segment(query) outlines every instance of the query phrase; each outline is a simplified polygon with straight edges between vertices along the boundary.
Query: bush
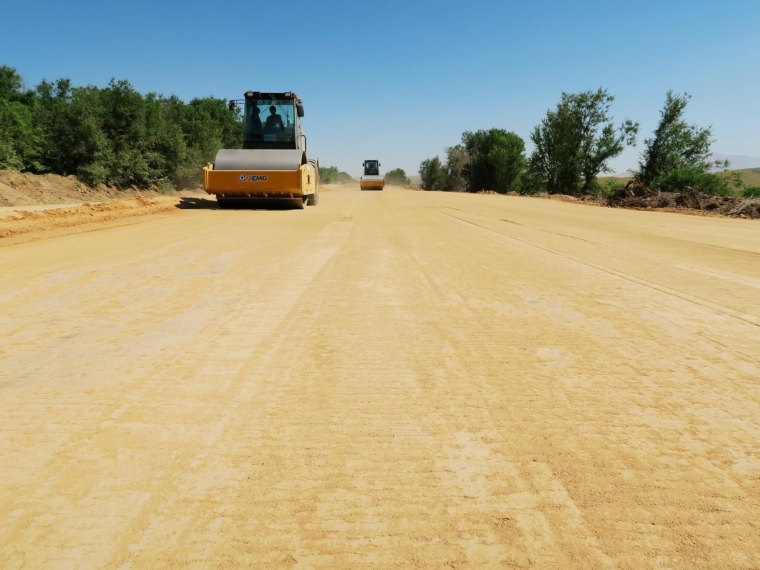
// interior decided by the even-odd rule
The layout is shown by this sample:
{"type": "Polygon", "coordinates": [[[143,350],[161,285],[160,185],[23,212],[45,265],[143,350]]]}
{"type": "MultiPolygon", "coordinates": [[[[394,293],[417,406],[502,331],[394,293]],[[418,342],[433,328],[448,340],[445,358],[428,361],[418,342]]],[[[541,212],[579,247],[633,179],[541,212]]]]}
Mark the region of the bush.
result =
{"type": "Polygon", "coordinates": [[[411,182],[406,175],[403,169],[398,168],[387,172],[384,178],[387,183],[393,185],[409,185],[411,182]]]}
{"type": "Polygon", "coordinates": [[[731,177],[718,173],[705,172],[701,166],[684,166],[679,168],[673,169],[653,180],[651,186],[666,192],[682,192],[688,188],[692,188],[696,191],[704,194],[726,196],[731,195],[732,191],[730,183],[731,177]]]}
{"type": "Polygon", "coordinates": [[[332,166],[326,167],[319,166],[320,183],[328,184],[352,182],[354,180],[348,173],[341,171],[336,167],[332,166]]]}
{"type": "Polygon", "coordinates": [[[80,168],[78,173],[78,177],[81,181],[90,186],[95,187],[106,182],[109,177],[109,172],[106,167],[99,163],[95,162],[80,168]]]}
{"type": "Polygon", "coordinates": [[[749,187],[745,188],[743,192],[743,196],[747,198],[760,198],[760,186],[756,186],[752,187],[749,187]]]}
{"type": "Polygon", "coordinates": [[[608,179],[603,182],[596,180],[594,182],[589,189],[589,193],[594,194],[605,197],[610,195],[613,191],[622,186],[617,179],[611,178],[613,179],[608,179]]]}

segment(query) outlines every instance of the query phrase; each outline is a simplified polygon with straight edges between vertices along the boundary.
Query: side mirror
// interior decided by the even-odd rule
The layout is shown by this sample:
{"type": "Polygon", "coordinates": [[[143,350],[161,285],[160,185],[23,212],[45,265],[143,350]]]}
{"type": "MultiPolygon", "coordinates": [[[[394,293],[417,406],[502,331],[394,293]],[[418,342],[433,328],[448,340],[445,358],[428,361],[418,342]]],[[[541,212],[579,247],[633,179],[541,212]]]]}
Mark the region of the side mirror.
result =
{"type": "Polygon", "coordinates": [[[231,111],[235,109],[236,107],[236,103],[234,100],[230,100],[228,105],[228,109],[231,111]]]}
{"type": "Polygon", "coordinates": [[[303,105],[299,104],[298,103],[296,107],[297,109],[297,114],[299,118],[305,117],[304,116],[304,109],[303,105]]]}

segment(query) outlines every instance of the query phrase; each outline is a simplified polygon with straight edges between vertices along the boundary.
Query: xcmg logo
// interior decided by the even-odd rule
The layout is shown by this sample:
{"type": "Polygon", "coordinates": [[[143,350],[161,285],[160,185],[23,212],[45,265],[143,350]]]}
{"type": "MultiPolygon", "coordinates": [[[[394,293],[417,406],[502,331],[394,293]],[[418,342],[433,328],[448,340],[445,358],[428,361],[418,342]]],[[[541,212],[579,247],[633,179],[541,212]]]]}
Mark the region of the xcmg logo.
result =
{"type": "Polygon", "coordinates": [[[239,174],[239,181],[243,182],[247,181],[252,182],[260,182],[267,181],[268,177],[265,175],[251,175],[239,174]]]}

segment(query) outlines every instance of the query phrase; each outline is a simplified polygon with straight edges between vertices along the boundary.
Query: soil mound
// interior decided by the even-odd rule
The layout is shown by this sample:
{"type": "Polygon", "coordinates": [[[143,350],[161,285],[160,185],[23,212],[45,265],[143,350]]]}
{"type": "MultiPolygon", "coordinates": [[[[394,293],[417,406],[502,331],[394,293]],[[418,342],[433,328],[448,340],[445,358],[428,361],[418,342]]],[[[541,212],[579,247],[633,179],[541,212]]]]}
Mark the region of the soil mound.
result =
{"type": "Polygon", "coordinates": [[[682,193],[664,192],[631,181],[624,187],[616,189],[605,199],[608,206],[641,209],[691,210],[737,217],[760,219],[760,199],[729,196],[717,196],[698,193],[692,188],[686,188],[682,193]]]}
{"type": "MultiPolygon", "coordinates": [[[[54,174],[39,175],[11,170],[0,170],[0,207],[89,202],[107,201],[118,198],[122,198],[136,192],[124,191],[102,185],[96,188],[92,188],[79,180],[74,176],[62,176],[54,174]]],[[[148,195],[155,194],[150,192],[144,192],[148,195]]]]}
{"type": "Polygon", "coordinates": [[[28,211],[20,210],[4,212],[0,212],[0,239],[21,234],[26,234],[110,221],[139,216],[176,211],[177,199],[165,196],[143,197],[138,196],[133,198],[96,204],[85,203],[69,208],[62,208],[39,211],[28,211]]]}

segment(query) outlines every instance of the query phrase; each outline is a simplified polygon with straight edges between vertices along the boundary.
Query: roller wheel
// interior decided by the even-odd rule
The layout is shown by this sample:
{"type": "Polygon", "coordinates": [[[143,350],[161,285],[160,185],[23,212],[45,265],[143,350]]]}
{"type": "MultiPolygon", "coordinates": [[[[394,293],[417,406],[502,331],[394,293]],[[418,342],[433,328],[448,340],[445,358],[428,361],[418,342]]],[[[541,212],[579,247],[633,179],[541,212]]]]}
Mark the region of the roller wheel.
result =
{"type": "Polygon", "coordinates": [[[307,204],[310,206],[314,206],[318,204],[319,198],[318,189],[316,189],[314,194],[308,196],[307,200],[307,204]]]}

